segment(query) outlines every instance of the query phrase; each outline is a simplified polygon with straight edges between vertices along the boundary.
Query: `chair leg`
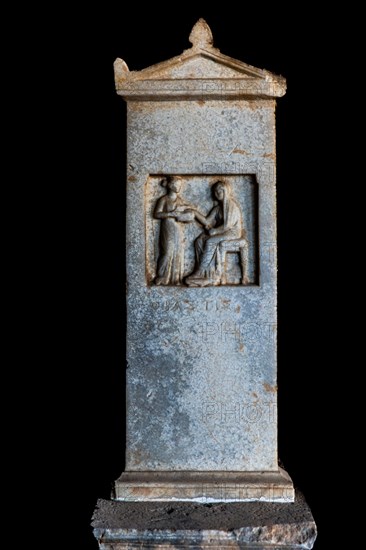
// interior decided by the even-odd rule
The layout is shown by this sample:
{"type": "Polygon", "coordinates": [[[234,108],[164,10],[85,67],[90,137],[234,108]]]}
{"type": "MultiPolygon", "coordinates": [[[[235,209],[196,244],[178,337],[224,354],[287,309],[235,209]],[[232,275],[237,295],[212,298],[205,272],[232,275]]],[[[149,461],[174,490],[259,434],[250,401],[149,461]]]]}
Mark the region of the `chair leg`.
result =
{"type": "Polygon", "coordinates": [[[223,285],[227,284],[226,283],[226,253],[221,247],[220,255],[221,253],[221,259],[220,257],[221,263],[221,280],[220,284],[223,285]]]}
{"type": "Polygon", "coordinates": [[[242,270],[242,284],[245,285],[249,283],[249,279],[247,275],[248,259],[248,250],[247,246],[240,247],[241,272],[242,270]]]}

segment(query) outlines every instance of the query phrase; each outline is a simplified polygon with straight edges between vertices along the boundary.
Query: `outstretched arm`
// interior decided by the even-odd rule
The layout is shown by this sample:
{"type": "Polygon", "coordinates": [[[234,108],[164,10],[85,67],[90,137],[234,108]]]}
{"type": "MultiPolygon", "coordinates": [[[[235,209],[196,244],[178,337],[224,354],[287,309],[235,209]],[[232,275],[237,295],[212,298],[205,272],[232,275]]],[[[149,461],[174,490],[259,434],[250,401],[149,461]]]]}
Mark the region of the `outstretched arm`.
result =
{"type": "Polygon", "coordinates": [[[175,212],[164,212],[165,198],[165,196],[162,196],[157,202],[154,212],[154,217],[157,219],[177,218],[177,215],[175,212]]]}
{"type": "Polygon", "coordinates": [[[221,226],[214,228],[210,229],[209,232],[210,236],[214,236],[225,235],[229,230],[222,225],[221,226]]]}
{"type": "Polygon", "coordinates": [[[208,227],[207,222],[207,218],[202,214],[199,211],[195,210],[194,211],[195,219],[202,225],[206,228],[208,227]]]}
{"type": "Polygon", "coordinates": [[[212,231],[216,231],[215,230],[211,228],[214,228],[217,222],[218,210],[219,206],[214,206],[205,219],[205,225],[206,229],[210,230],[210,235],[212,231]]]}
{"type": "Polygon", "coordinates": [[[179,222],[180,220],[185,221],[192,221],[196,220],[205,227],[207,226],[206,218],[195,206],[187,202],[181,202],[177,210],[178,213],[177,218],[179,222]]]}
{"type": "Polygon", "coordinates": [[[194,219],[207,229],[208,229],[212,226],[208,224],[208,218],[205,216],[195,208],[191,208],[184,211],[187,213],[192,214],[192,221],[194,219]]]}
{"type": "Polygon", "coordinates": [[[191,212],[194,214],[194,218],[203,226],[208,230],[215,226],[216,222],[217,215],[217,211],[218,207],[216,205],[209,213],[207,216],[203,215],[200,211],[198,211],[196,207],[193,207],[188,210],[185,211],[187,212],[191,212]]]}

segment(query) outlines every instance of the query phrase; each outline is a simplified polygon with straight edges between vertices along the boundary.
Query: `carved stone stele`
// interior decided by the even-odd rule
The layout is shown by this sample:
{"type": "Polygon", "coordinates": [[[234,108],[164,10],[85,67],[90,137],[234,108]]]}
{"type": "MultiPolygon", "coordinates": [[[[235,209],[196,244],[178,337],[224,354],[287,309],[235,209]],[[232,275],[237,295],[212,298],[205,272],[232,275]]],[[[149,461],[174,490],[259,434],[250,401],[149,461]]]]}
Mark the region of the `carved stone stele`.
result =
{"type": "Polygon", "coordinates": [[[285,93],[285,79],[226,56],[213,46],[212,32],[201,18],[193,28],[189,38],[192,47],[176,57],[138,72],[130,71],[123,60],[115,60],[116,92],[127,101],[127,322],[127,420],[126,469],[115,483],[112,501],[99,501],[92,525],[101,550],[194,548],[221,549],[312,549],[316,536],[316,526],[304,498],[295,492],[290,476],[277,464],[277,282],[275,114],[276,99],[285,93]]]}
{"type": "Polygon", "coordinates": [[[174,58],[137,72],[129,70],[125,62],[119,59],[115,63],[116,92],[127,101],[128,170],[127,175],[127,410],[126,470],[115,484],[115,497],[122,500],[170,500],[217,501],[222,499],[222,485],[241,488],[236,498],[245,501],[259,500],[290,502],[295,498],[290,477],[277,464],[276,274],[275,101],[286,92],[283,78],[223,55],[213,44],[212,34],[206,22],[199,20],[190,33],[191,48],[174,58]]]}

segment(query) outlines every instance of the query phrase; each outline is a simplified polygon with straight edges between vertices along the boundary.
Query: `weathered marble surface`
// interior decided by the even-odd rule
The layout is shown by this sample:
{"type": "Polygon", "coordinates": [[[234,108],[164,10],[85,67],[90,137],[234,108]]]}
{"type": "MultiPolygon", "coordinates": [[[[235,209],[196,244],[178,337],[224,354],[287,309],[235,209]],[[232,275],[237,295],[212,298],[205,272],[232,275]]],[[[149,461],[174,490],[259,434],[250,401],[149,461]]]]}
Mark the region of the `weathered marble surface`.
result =
{"type": "Polygon", "coordinates": [[[128,312],[127,429],[126,470],[115,483],[113,501],[99,501],[92,522],[100,550],[193,548],[312,549],[316,536],[316,527],[310,511],[301,494],[296,495],[290,477],[277,464],[277,365],[276,340],[277,310],[275,101],[285,93],[285,79],[225,56],[214,47],[211,31],[202,19],[194,26],[190,38],[193,47],[175,58],[138,72],[130,72],[125,62],[118,58],[115,63],[116,90],[128,102],[127,245],[127,304],[128,312]]]}
{"type": "Polygon", "coordinates": [[[276,324],[276,202],[275,179],[275,98],[285,93],[285,79],[222,55],[212,44],[212,36],[207,25],[201,20],[194,28],[190,37],[192,48],[176,58],[137,72],[130,72],[122,59],[115,62],[117,91],[128,103],[127,243],[128,370],[127,375],[127,438],[126,471],[169,471],[278,472],[277,441],[276,324]],[[191,204],[206,216],[218,202],[211,189],[218,178],[230,186],[232,199],[240,210],[248,246],[248,281],[244,285],[239,256],[235,251],[226,255],[225,273],[218,285],[197,288],[187,287],[187,278],[195,268],[195,240],[205,230],[200,222],[171,223],[169,239],[175,239],[175,247],[183,252],[176,261],[183,262],[184,274],[181,285],[160,286],[156,283],[160,236],[164,222],[156,214],[158,201],[169,192],[160,185],[166,176],[179,176],[181,184],[179,195],[181,202],[191,204]]]}
{"type": "Polygon", "coordinates": [[[157,548],[161,549],[184,548],[200,548],[221,549],[241,548],[261,550],[267,548],[278,549],[311,549],[317,536],[316,526],[309,508],[301,494],[297,493],[294,503],[286,504],[264,503],[219,503],[206,505],[189,503],[159,503],[125,502],[100,500],[93,519],[94,533],[102,550],[120,550],[124,548],[157,548]]]}

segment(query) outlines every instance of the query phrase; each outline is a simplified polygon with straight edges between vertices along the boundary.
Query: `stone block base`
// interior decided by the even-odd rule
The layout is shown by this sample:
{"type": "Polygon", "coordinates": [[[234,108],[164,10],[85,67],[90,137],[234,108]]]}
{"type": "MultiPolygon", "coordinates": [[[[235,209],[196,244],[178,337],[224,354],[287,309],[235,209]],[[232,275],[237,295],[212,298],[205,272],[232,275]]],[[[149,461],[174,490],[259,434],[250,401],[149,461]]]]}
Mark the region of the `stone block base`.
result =
{"type": "Polygon", "coordinates": [[[295,503],[243,502],[200,503],[184,502],[124,502],[113,500],[99,500],[93,518],[94,535],[98,541],[100,550],[145,549],[171,550],[176,549],[245,549],[261,550],[268,549],[276,550],[285,549],[312,549],[317,535],[316,526],[310,510],[301,493],[296,493],[295,503]]]}

